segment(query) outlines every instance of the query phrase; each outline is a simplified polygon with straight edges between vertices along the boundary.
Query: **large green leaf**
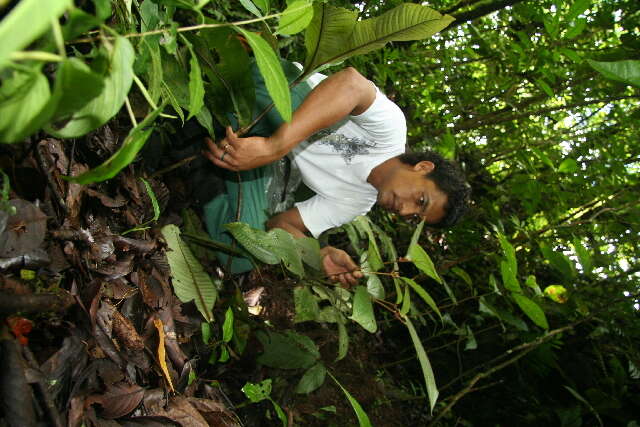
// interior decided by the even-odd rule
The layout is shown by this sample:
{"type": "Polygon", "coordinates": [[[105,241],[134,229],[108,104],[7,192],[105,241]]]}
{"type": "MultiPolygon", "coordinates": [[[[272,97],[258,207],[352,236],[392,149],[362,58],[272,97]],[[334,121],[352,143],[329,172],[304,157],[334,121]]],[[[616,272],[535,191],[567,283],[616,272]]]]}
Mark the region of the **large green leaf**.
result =
{"type": "Polygon", "coordinates": [[[293,369],[308,368],[315,364],[320,357],[317,347],[313,341],[308,337],[292,331],[286,331],[282,333],[271,331],[259,331],[256,335],[263,347],[264,351],[256,360],[260,363],[270,367],[282,369],[293,369]]]}
{"type": "Polygon", "coordinates": [[[93,71],[83,62],[76,58],[68,58],[61,63],[56,74],[53,99],[54,97],[57,103],[57,107],[50,120],[58,120],[67,118],[71,116],[77,111],[85,107],[89,102],[100,94],[104,87],[104,81],[103,77],[93,71]]]}
{"type": "Polygon", "coordinates": [[[105,54],[108,58],[108,71],[104,79],[104,87],[100,95],[94,98],[87,104],[72,115],[71,119],[60,128],[49,126],[46,130],[53,135],[62,138],[72,138],[81,136],[102,125],[118,113],[125,101],[133,80],[133,64],[135,56],[134,50],[128,39],[118,36],[113,45],[107,45],[105,54]]]}
{"type": "Polygon", "coordinates": [[[289,35],[295,34],[305,29],[310,23],[313,17],[313,6],[310,0],[293,0],[282,13],[277,30],[277,33],[289,35]]]}
{"type": "Polygon", "coordinates": [[[189,85],[189,115],[186,120],[188,120],[192,117],[196,116],[201,110],[204,105],[204,99],[205,91],[202,77],[202,73],[198,59],[193,49],[189,46],[191,55],[190,62],[189,85]]]}
{"type": "Polygon", "coordinates": [[[327,372],[332,379],[336,382],[345,395],[352,406],[357,416],[360,427],[373,427],[366,413],[362,408],[358,401],[346,390],[330,372],[327,372]]]}
{"type": "Polygon", "coordinates": [[[180,231],[177,226],[171,224],[162,228],[162,234],[168,246],[167,259],[170,267],[173,286],[176,296],[183,302],[194,301],[196,306],[207,322],[213,322],[213,318],[212,311],[218,295],[217,289],[211,278],[205,271],[202,266],[197,260],[186,243],[180,238],[180,231]]]}
{"type": "Polygon", "coordinates": [[[260,36],[254,33],[246,31],[239,27],[233,27],[243,35],[253,50],[258,67],[264,79],[268,92],[272,99],[276,108],[282,117],[287,122],[291,120],[292,114],[291,95],[289,89],[289,85],[279,60],[276,54],[266,41],[260,36]]]}
{"type": "Polygon", "coordinates": [[[442,316],[439,309],[434,301],[427,291],[413,280],[405,277],[400,278],[411,287],[427,304],[440,318],[442,321],[442,316]]]}
{"type": "Polygon", "coordinates": [[[246,126],[251,122],[255,100],[254,82],[252,78],[250,58],[239,39],[237,34],[229,27],[205,29],[193,40],[194,46],[203,63],[203,69],[212,85],[207,90],[205,101],[221,124],[228,124],[226,113],[232,111],[238,120],[240,126],[246,126]],[[217,54],[217,62],[212,54],[214,50],[217,54]]]}
{"type": "Polygon", "coordinates": [[[255,257],[268,264],[275,264],[282,261],[287,269],[301,278],[304,274],[304,269],[300,252],[293,236],[286,231],[278,228],[266,232],[262,230],[255,229],[244,223],[230,223],[225,225],[225,228],[230,231],[236,240],[255,257]]]}
{"type": "Polygon", "coordinates": [[[548,329],[549,327],[545,314],[541,307],[536,303],[525,296],[521,294],[517,293],[512,293],[512,296],[517,304],[528,317],[538,326],[544,329],[548,329]]]}
{"type": "Polygon", "coordinates": [[[435,377],[427,355],[418,335],[413,325],[408,316],[402,316],[408,329],[423,373],[431,410],[432,412],[437,400],[439,393],[435,381],[435,377]]]}
{"type": "Polygon", "coordinates": [[[21,71],[15,72],[12,77],[5,80],[0,87],[0,143],[20,142],[29,135],[37,130],[40,116],[47,105],[50,98],[50,88],[46,77],[39,71],[26,72],[21,71]]]}
{"type": "Polygon", "coordinates": [[[414,263],[414,265],[424,273],[438,282],[443,283],[442,279],[439,276],[431,259],[426,252],[421,246],[416,243],[409,246],[407,254],[407,258],[414,263]]]}
{"type": "Polygon", "coordinates": [[[422,39],[431,36],[449,25],[455,19],[450,16],[441,14],[428,7],[415,4],[402,4],[378,17],[357,21],[357,13],[325,4],[316,3],[312,22],[307,29],[305,40],[307,51],[307,57],[305,63],[305,76],[326,64],[338,63],[354,55],[363,54],[382,47],[390,41],[405,41],[422,39]]]}
{"type": "Polygon", "coordinates": [[[313,320],[317,320],[320,312],[317,298],[313,295],[308,286],[302,286],[294,288],[294,298],[295,312],[294,323],[298,323],[313,320]]]}
{"type": "Polygon", "coordinates": [[[640,60],[626,60],[611,62],[602,62],[600,61],[588,60],[589,64],[596,70],[607,78],[640,87],[640,60]]]}
{"type": "Polygon", "coordinates": [[[324,383],[327,371],[325,366],[321,363],[317,363],[306,371],[303,376],[300,380],[296,387],[295,392],[301,394],[306,394],[310,393],[315,390],[319,387],[324,383]]]}
{"type": "Polygon", "coordinates": [[[366,331],[373,333],[377,332],[377,325],[373,309],[371,298],[366,287],[362,286],[357,286],[353,299],[353,312],[350,318],[362,326],[366,331]]]}
{"type": "Polygon", "coordinates": [[[45,32],[50,26],[53,20],[58,18],[73,2],[70,0],[48,0],[44,2],[41,0],[21,0],[0,23],[0,70],[6,66],[11,54],[16,51],[25,48],[45,32]]]}
{"type": "Polygon", "coordinates": [[[257,230],[244,223],[237,222],[226,224],[225,227],[243,247],[259,260],[267,264],[276,264],[280,262],[279,257],[272,251],[270,247],[264,244],[267,233],[261,230],[257,230]]]}
{"type": "Polygon", "coordinates": [[[104,181],[114,176],[133,161],[138,153],[142,148],[153,131],[151,125],[163,109],[164,104],[147,116],[143,121],[133,128],[123,142],[121,147],[107,160],[97,167],[75,177],[66,177],[70,181],[85,184],[104,181]]]}

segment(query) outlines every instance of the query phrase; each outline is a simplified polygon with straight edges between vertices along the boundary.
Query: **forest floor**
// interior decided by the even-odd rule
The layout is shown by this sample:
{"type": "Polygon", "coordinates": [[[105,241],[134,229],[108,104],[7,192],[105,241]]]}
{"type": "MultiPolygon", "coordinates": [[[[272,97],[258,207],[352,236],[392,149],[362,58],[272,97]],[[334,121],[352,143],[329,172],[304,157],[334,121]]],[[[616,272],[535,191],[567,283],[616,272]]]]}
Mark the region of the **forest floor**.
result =
{"type": "MultiPolygon", "coordinates": [[[[59,426],[150,426],[174,424],[188,426],[280,425],[269,401],[250,405],[241,390],[245,383],[274,378],[272,396],[284,409],[290,425],[354,425],[354,413],[339,387],[327,378],[323,386],[308,395],[292,392],[301,375],[299,371],[268,369],[255,361],[262,349],[253,332],[264,328],[295,329],[315,340],[327,368],[366,409],[375,425],[402,426],[403,410],[389,399],[411,400],[411,395],[393,388],[388,376],[377,375],[377,367],[395,358],[398,350],[358,328],[351,331],[350,349],[347,357],[336,363],[337,332],[318,323],[294,324],[293,282],[276,266],[239,277],[226,277],[208,249],[191,246],[209,274],[223,283],[214,313],[218,330],[224,319],[224,309],[236,297],[249,307],[260,308],[242,319],[247,328],[242,355],[232,352],[228,361],[220,363],[214,343],[203,343],[202,318],[193,303],[181,304],[173,290],[160,227],[171,223],[203,234],[191,195],[189,164],[154,176],[144,166],[147,159],[130,165],[109,181],[85,186],[66,181],[63,176],[80,174],[116,150],[121,132],[115,121],[86,137],[82,144],[46,139],[21,146],[4,146],[0,152],[0,165],[11,181],[9,209],[0,212],[0,309],[4,366],[0,386],[4,394],[4,421],[59,426]],[[155,222],[153,203],[141,177],[146,179],[160,208],[161,216],[155,222]]],[[[155,154],[156,171],[175,163],[176,157],[164,152],[155,154]]],[[[422,412],[423,398],[414,411],[422,412]]]]}

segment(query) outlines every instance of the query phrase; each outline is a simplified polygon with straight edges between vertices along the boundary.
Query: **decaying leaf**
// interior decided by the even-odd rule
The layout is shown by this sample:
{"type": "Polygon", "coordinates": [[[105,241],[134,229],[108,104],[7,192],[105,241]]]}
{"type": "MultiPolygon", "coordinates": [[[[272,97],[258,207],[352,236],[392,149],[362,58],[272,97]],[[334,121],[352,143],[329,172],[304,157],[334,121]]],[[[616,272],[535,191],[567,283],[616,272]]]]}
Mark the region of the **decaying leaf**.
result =
{"type": "Polygon", "coordinates": [[[96,403],[102,406],[100,414],[103,418],[112,419],[119,418],[128,414],[134,410],[139,405],[143,398],[144,394],[144,389],[138,385],[123,383],[118,383],[108,387],[104,394],[89,396],[84,404],[89,405],[96,403]]]}
{"type": "Polygon", "coordinates": [[[160,366],[163,373],[171,391],[175,392],[169,371],[166,363],[165,340],[165,335],[162,321],[159,319],[154,319],[154,324],[158,332],[159,340],[157,353],[160,366]]]}

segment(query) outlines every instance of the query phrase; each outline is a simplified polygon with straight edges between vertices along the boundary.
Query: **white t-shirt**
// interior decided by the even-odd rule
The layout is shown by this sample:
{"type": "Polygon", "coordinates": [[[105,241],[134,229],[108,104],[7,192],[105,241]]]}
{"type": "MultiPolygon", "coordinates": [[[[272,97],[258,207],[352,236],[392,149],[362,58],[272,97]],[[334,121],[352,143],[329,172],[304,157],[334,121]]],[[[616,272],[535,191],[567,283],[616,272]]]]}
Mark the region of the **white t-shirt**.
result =
{"type": "MultiPolygon", "coordinates": [[[[292,159],[301,172],[303,181],[316,195],[309,199],[295,204],[307,228],[316,239],[323,231],[348,223],[357,216],[367,213],[376,202],[378,191],[366,181],[372,169],[387,160],[405,152],[406,136],[406,121],[401,109],[376,88],[376,98],[370,107],[363,113],[356,116],[350,115],[340,122],[315,134],[292,150],[292,159]]],[[[312,88],[328,76],[317,73],[306,80],[312,88]]]]}

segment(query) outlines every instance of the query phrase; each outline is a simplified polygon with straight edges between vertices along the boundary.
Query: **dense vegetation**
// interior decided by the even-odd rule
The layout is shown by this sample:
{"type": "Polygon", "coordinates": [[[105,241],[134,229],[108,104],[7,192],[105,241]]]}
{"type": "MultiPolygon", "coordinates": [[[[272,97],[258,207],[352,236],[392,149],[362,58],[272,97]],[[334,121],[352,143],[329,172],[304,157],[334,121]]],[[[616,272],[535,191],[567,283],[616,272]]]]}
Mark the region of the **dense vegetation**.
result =
{"type": "Polygon", "coordinates": [[[431,0],[427,7],[392,1],[349,2],[174,0],[50,0],[45,8],[36,0],[0,1],[0,142],[0,161],[3,189],[0,205],[0,316],[6,316],[2,329],[2,415],[7,425],[35,425],[36,419],[52,425],[167,425],[368,425],[637,425],[640,421],[639,219],[640,129],[640,4],[634,0],[431,0]],[[249,69],[254,56],[282,117],[290,115],[287,84],[276,56],[305,64],[302,78],[335,62],[354,66],[374,82],[406,112],[411,148],[432,147],[463,165],[473,190],[472,212],[451,231],[416,228],[378,210],[323,238],[359,257],[368,279],[354,289],[337,288],[319,274],[315,239],[295,241],[280,232],[262,233],[236,223],[228,228],[240,243],[220,250],[252,256],[260,269],[241,279],[228,276],[216,261],[198,219],[193,177],[205,170],[191,132],[196,121],[213,135],[233,112],[243,127],[250,127],[253,102],[249,69]]]}

